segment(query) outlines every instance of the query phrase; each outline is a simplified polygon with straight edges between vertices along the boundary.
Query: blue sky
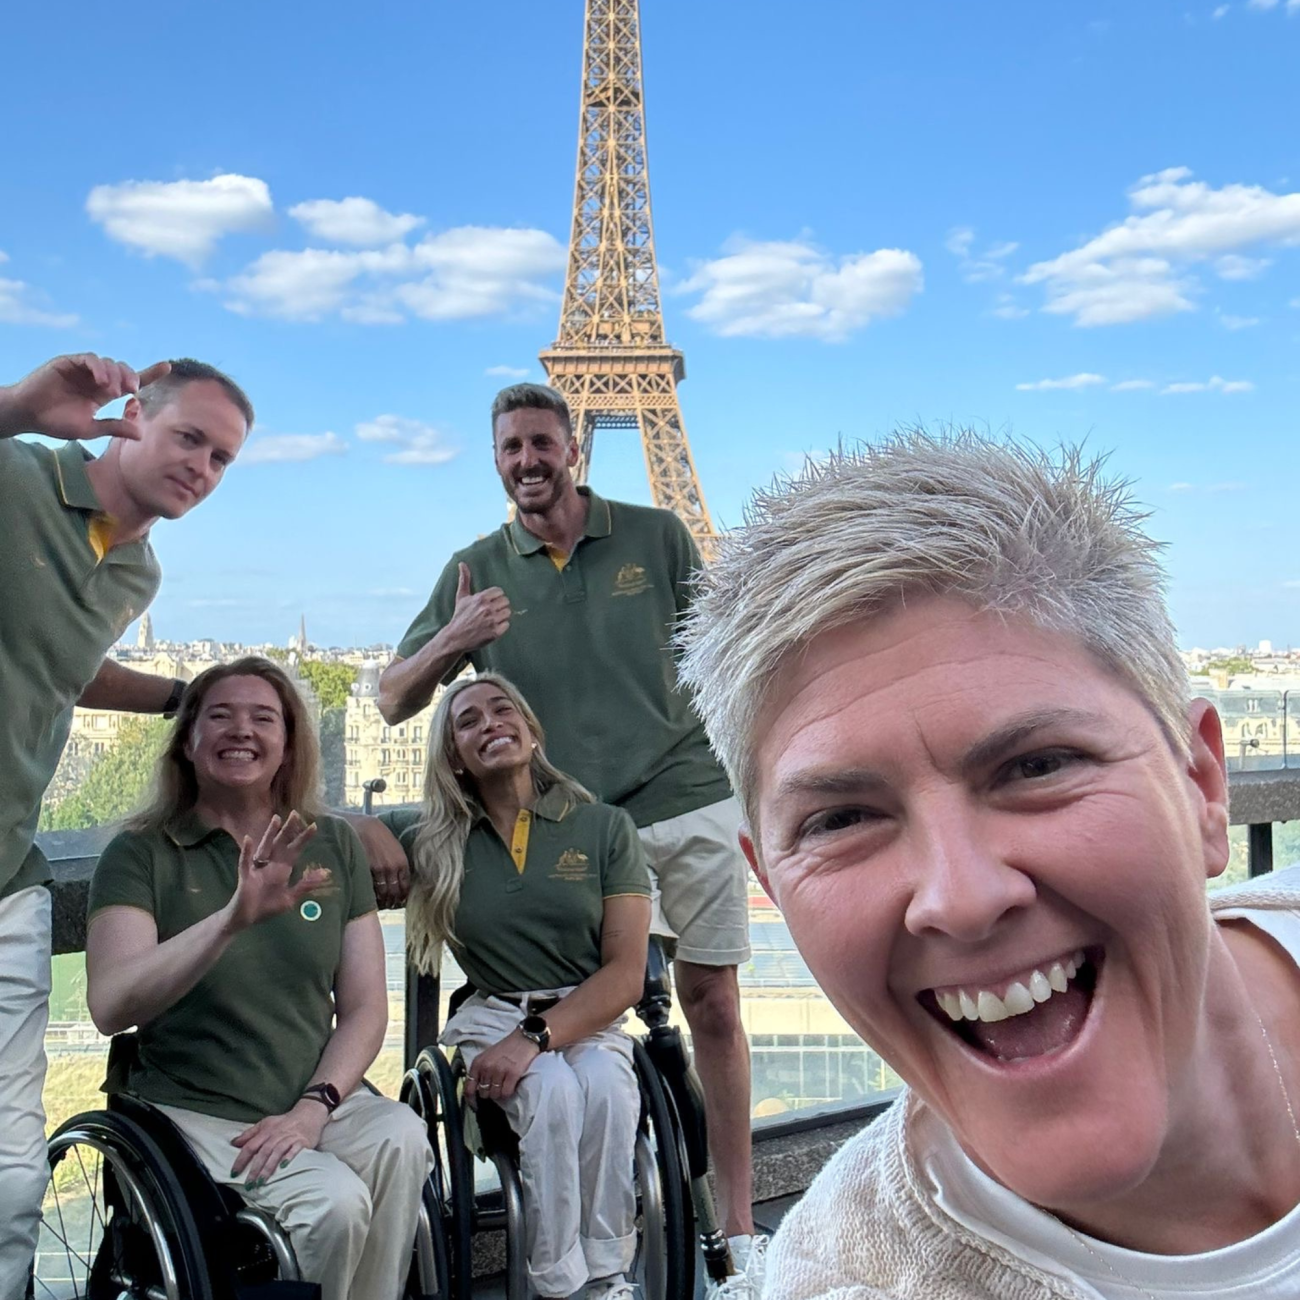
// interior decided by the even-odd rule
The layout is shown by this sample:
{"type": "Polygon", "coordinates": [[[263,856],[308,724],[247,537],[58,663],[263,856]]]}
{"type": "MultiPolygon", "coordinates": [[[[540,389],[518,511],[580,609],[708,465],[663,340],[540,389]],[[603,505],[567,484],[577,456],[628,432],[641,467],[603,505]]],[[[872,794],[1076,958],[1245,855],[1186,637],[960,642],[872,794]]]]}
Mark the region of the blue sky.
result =
{"type": "MultiPolygon", "coordinates": [[[[1136,485],[1168,550],[1172,605],[1184,644],[1300,643],[1300,554],[1293,524],[1300,353],[1300,0],[1193,3],[987,4],[642,0],[652,187],[668,335],[688,358],[682,410],[710,508],[724,526],[739,522],[748,489],[838,441],[877,437],[903,422],[962,422],[1045,443],[1085,439],[1136,485]]],[[[312,640],[340,645],[396,640],[420,606],[450,550],[500,523],[503,496],[492,472],[486,413],[494,391],[519,371],[541,379],[536,353],[554,337],[572,197],[582,30],[581,0],[283,5],[230,0],[219,8],[135,3],[112,18],[83,0],[52,21],[33,5],[6,15],[5,178],[0,215],[0,378],[12,379],[54,353],[92,348],[143,366],[160,356],[195,355],[228,368],[254,397],[259,430],[217,494],[186,520],[154,531],[167,576],[153,613],[159,636],[287,640],[305,610],[312,640]]],[[[597,441],[592,484],[609,496],[648,501],[640,447],[615,432],[597,441]]]]}

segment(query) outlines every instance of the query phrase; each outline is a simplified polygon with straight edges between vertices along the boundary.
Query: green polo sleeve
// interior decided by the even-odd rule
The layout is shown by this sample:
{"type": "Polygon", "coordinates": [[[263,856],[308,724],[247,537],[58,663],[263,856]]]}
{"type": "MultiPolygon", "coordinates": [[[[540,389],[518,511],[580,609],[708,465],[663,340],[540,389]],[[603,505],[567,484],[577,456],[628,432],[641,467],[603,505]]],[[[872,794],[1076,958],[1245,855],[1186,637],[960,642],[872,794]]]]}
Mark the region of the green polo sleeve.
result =
{"type": "Polygon", "coordinates": [[[665,548],[673,581],[676,610],[679,616],[689,609],[695,597],[699,578],[703,565],[702,558],[694,539],[682,521],[676,515],[669,515],[667,521],[668,532],[665,548]]]}
{"type": "Polygon", "coordinates": [[[601,886],[603,898],[622,895],[650,896],[651,892],[644,851],[634,823],[630,815],[621,809],[604,806],[611,819],[607,839],[607,850],[602,859],[601,868],[601,886]]]}
{"type": "Polygon", "coordinates": [[[416,831],[423,815],[423,809],[419,807],[399,807],[380,811],[374,815],[398,839],[409,858],[411,854],[416,831]]]}
{"type": "MultiPolygon", "coordinates": [[[[396,653],[399,658],[409,658],[426,645],[453,617],[455,606],[455,597],[459,579],[459,564],[462,554],[456,553],[444,568],[425,607],[409,627],[398,646],[396,653]]],[[[464,668],[465,659],[461,659],[447,674],[445,680],[451,680],[464,668]]]]}
{"type": "Polygon", "coordinates": [[[115,836],[104,849],[95,867],[89,889],[88,917],[109,906],[127,906],[137,908],[154,915],[156,904],[154,884],[153,861],[147,838],[137,833],[127,831],[115,836]]]}
{"type": "Polygon", "coordinates": [[[349,921],[377,910],[373,881],[365,853],[359,838],[351,826],[341,818],[324,817],[317,824],[326,823],[334,839],[339,865],[346,884],[339,882],[349,893],[347,915],[349,921]]]}

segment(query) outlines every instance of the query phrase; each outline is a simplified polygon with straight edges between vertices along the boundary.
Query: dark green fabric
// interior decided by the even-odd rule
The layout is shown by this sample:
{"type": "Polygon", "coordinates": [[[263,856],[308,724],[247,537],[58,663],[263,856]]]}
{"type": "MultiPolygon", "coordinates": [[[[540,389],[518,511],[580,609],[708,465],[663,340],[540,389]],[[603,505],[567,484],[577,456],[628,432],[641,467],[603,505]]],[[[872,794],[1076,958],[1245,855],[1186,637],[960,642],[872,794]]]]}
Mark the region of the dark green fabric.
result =
{"type": "MultiPolygon", "coordinates": [[[[467,656],[476,670],[500,672],[520,689],[544,725],[548,757],[600,799],[625,809],[641,827],[726,799],[731,789],[684,690],[678,687],[676,659],[669,640],[692,595],[692,577],[701,560],[686,526],[669,511],[606,501],[582,487],[589,500],[587,528],[562,571],[556,569],[543,542],[514,520],[451,557],[427,604],[403,638],[397,653],[409,659],[453,617],[459,562],[468,564],[475,592],[499,585],[512,606],[511,626],[503,637],[467,656]]],[[[458,663],[446,680],[464,668],[458,663]]]]}
{"type": "Polygon", "coordinates": [[[0,669],[0,897],[49,880],[48,864],[33,843],[41,801],[67,740],[75,702],[97,672],[108,650],[151,602],[160,582],[160,568],[147,540],[117,546],[99,562],[89,540],[90,523],[101,508],[86,472],[87,452],[76,442],[55,450],[9,437],[0,441],[0,669]]]}
{"type": "MultiPolygon", "coordinates": [[[[315,1070],[332,1030],[334,986],[346,924],[376,908],[370,872],[357,835],[342,819],[323,815],[295,870],[295,877],[311,866],[324,866],[332,872],[331,885],[300,907],[241,932],[191,991],[138,1032],[138,1061],[130,1071],[130,1091],[142,1098],[230,1120],[250,1122],[291,1109],[315,1070]],[[309,921],[312,901],[320,906],[319,917],[309,921]]],[[[238,886],[238,847],[227,831],[209,828],[191,813],[165,831],[119,833],[104,850],[91,880],[89,913],[120,904],[145,910],[154,917],[162,943],[224,907],[238,886]]]]}
{"type": "MultiPolygon", "coordinates": [[[[455,922],[454,957],[475,987],[489,993],[513,993],[578,985],[600,968],[604,898],[622,895],[650,896],[650,888],[643,850],[628,814],[605,804],[571,803],[556,789],[541,796],[534,807],[524,872],[518,872],[508,848],[484,813],[475,820],[466,843],[464,876],[455,922]]],[[[379,814],[410,854],[420,815],[419,810],[397,809],[379,814]]]]}

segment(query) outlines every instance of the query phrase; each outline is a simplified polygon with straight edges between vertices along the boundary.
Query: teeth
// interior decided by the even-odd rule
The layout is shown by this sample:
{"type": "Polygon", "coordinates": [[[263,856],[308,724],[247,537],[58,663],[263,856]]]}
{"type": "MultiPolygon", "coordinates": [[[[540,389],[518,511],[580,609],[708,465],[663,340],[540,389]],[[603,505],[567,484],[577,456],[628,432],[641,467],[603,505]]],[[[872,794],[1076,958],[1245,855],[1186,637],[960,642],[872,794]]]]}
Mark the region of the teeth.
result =
{"type": "Polygon", "coordinates": [[[1003,1000],[1007,1014],[1011,1016],[1021,1015],[1033,1009],[1036,1004],[1028,989],[1018,982],[1013,984],[1007,992],[1003,1000]]]}
{"type": "Polygon", "coordinates": [[[1053,993],[1064,993],[1085,962],[1085,954],[1079,949],[1067,959],[1053,963],[1045,972],[1039,968],[1033,971],[1026,982],[1018,981],[1012,984],[1001,997],[987,990],[934,993],[936,999],[944,1013],[954,1022],[963,1019],[994,1024],[1008,1018],[1026,1014],[1052,997],[1053,993]]]}

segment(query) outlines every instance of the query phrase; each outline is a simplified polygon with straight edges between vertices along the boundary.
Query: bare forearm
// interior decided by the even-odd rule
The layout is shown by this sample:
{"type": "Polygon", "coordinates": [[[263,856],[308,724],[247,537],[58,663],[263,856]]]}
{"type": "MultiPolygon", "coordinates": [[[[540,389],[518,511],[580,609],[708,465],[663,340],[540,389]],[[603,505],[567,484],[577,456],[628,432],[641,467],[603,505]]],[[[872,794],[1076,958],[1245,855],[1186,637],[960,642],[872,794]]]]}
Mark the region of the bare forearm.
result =
{"type": "Polygon", "coordinates": [[[550,1047],[562,1047],[598,1032],[629,1010],[640,997],[644,983],[644,959],[638,970],[634,964],[607,964],[587,979],[544,1016],[551,1033],[550,1047]]]}
{"type": "Polygon", "coordinates": [[[171,697],[175,684],[174,679],[135,671],[106,658],[96,676],[83,691],[78,703],[83,708],[111,709],[126,712],[149,713],[161,713],[171,697]]]}
{"type": "Polygon", "coordinates": [[[93,1020],[100,1032],[109,1035],[150,1022],[184,997],[215,964],[234,937],[231,905],[222,909],[171,938],[132,957],[97,960],[93,919],[87,943],[87,1002],[93,1020]]]}
{"type": "Polygon", "coordinates": [[[331,1082],[344,1097],[354,1090],[361,1081],[365,1072],[373,1063],[382,1047],[387,1027],[387,1003],[385,998],[384,1002],[358,1008],[351,1014],[339,1020],[311,1080],[331,1082]]]}
{"type": "Polygon", "coordinates": [[[439,684],[467,653],[467,647],[460,644],[449,625],[444,628],[411,657],[392,662],[381,676],[378,703],[379,711],[389,725],[399,725],[427,706],[439,684]]]}
{"type": "Polygon", "coordinates": [[[29,431],[30,418],[20,409],[13,387],[0,386],[0,438],[8,438],[29,431]]]}

